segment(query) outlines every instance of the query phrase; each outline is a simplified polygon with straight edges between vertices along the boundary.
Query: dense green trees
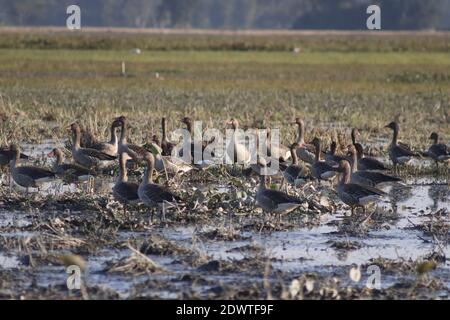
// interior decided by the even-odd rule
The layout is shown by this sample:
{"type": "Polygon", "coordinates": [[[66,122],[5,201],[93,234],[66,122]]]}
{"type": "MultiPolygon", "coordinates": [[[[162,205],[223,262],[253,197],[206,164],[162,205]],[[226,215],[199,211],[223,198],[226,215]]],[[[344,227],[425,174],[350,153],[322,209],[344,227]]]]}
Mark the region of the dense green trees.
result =
{"type": "Polygon", "coordinates": [[[0,0],[0,25],[65,25],[65,9],[70,4],[78,4],[82,9],[82,24],[93,26],[158,27],[232,28],[286,28],[315,29],[365,29],[365,8],[370,4],[379,4],[382,8],[382,29],[418,29],[442,27],[450,28],[450,0],[288,0],[97,0],[0,0]]]}

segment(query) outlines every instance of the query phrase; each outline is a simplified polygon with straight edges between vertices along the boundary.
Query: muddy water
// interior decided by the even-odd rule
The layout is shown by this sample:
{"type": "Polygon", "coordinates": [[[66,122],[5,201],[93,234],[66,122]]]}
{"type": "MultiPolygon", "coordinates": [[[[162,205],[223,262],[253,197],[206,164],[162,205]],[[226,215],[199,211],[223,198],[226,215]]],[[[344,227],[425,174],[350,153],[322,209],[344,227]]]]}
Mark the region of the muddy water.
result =
{"type": "MultiPolygon", "coordinates": [[[[387,221],[378,228],[361,235],[347,234],[339,229],[340,222],[347,218],[348,212],[340,210],[336,213],[322,215],[320,225],[307,228],[296,226],[287,230],[272,232],[244,231],[236,222],[230,222],[227,217],[213,223],[199,226],[175,226],[163,228],[156,226],[146,232],[119,231],[118,235],[119,239],[143,241],[151,234],[158,234],[180,246],[201,251],[212,259],[225,260],[242,259],[249,256],[249,251],[245,249],[250,245],[260,247],[271,259],[273,268],[287,274],[294,276],[304,272],[311,272],[333,276],[340,275],[344,284],[359,286],[365,283],[352,284],[346,273],[352,265],[368,265],[371,259],[381,258],[399,260],[416,260],[424,257],[436,249],[431,238],[426,238],[422,232],[411,228],[431,219],[429,214],[440,209],[450,209],[450,189],[447,181],[442,181],[433,177],[406,180],[408,188],[396,187],[383,188],[390,194],[390,201],[381,205],[378,209],[397,214],[397,219],[387,221]],[[244,240],[225,241],[214,239],[201,239],[200,234],[218,227],[235,228],[244,240]],[[334,249],[333,243],[351,242],[356,247],[352,250],[334,249]]],[[[193,289],[203,296],[216,284],[235,284],[245,280],[262,281],[262,274],[220,273],[203,271],[178,262],[178,256],[166,256],[148,255],[151,259],[167,271],[163,273],[137,276],[104,272],[107,262],[116,261],[131,254],[129,249],[101,249],[94,255],[87,256],[88,269],[85,275],[86,283],[114,289],[123,298],[128,297],[136,284],[141,283],[149,279],[166,281],[169,285],[152,289],[152,296],[162,298],[177,298],[186,285],[180,279],[187,274],[202,276],[206,283],[199,284],[193,289]]],[[[62,265],[39,266],[35,272],[35,281],[41,286],[65,284],[67,276],[62,265]]],[[[7,212],[3,210],[0,214],[0,228],[14,226],[20,229],[29,225],[31,217],[23,212],[7,212]]],[[[0,249],[0,270],[7,270],[19,273],[25,268],[15,252],[0,249]]],[[[381,285],[386,288],[414,276],[397,274],[382,274],[381,285]]],[[[450,264],[448,260],[432,272],[450,288],[450,264]]],[[[24,150],[34,157],[38,157],[49,152],[52,146],[47,144],[38,148],[24,146],[24,150]]],[[[37,235],[32,231],[21,232],[10,231],[1,235],[3,237],[20,238],[37,235]]],[[[75,186],[65,186],[57,192],[72,192],[75,186]]],[[[450,256],[450,247],[443,245],[443,252],[446,257],[450,256]]],[[[102,182],[106,191],[111,185],[112,179],[102,182]]],[[[54,192],[56,185],[49,185],[46,190],[54,192]]],[[[221,192],[227,191],[222,187],[221,192]]]]}

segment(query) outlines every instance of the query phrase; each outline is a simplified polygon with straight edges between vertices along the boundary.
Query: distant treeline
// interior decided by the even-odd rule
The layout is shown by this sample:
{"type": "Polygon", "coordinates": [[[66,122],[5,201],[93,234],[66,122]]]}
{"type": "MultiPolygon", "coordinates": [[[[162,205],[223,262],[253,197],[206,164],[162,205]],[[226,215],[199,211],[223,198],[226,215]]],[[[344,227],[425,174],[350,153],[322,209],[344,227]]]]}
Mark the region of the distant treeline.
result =
{"type": "Polygon", "coordinates": [[[382,28],[394,30],[405,29],[413,30],[422,29],[450,29],[450,0],[254,0],[13,0],[0,0],[0,25],[27,26],[64,26],[66,19],[66,7],[71,4],[80,5],[82,12],[82,25],[93,26],[156,28],[186,27],[195,28],[255,29],[265,28],[276,29],[364,29],[367,16],[365,12],[368,5],[379,4],[382,10],[382,28]]]}

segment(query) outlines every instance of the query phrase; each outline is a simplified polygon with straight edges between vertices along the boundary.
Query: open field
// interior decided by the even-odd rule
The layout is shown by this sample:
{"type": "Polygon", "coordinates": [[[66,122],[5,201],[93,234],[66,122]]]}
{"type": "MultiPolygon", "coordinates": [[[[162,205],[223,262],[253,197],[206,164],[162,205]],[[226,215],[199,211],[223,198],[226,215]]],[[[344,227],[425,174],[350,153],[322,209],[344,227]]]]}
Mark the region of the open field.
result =
{"type": "MultiPolygon", "coordinates": [[[[443,167],[437,174],[429,159],[420,159],[400,174],[410,188],[388,187],[390,202],[377,208],[371,219],[353,219],[328,185],[305,191],[311,207],[295,211],[279,225],[274,220],[266,221],[254,203],[257,177],[244,175],[238,168],[213,169],[198,177],[181,179],[175,186],[188,201],[182,215],[171,214],[167,224],[149,224],[148,210],[138,206],[125,215],[110,194],[111,178],[98,183],[96,195],[89,196],[78,190],[64,193],[51,190],[28,198],[17,188],[12,195],[3,186],[0,195],[0,298],[238,298],[445,298],[450,297],[449,234],[449,171],[443,167]],[[89,265],[85,291],[69,293],[65,286],[66,275],[61,264],[61,255],[79,254],[89,265]],[[364,288],[367,265],[380,265],[383,277],[380,291],[364,288]],[[354,284],[347,274],[354,263],[362,266],[363,277],[360,283],[354,284]],[[423,261],[438,261],[434,269],[424,271],[423,261]]],[[[122,114],[128,117],[131,125],[130,140],[138,145],[148,142],[153,134],[160,134],[160,118],[167,116],[169,130],[181,127],[179,120],[186,114],[210,128],[224,129],[226,120],[236,116],[244,127],[260,126],[268,110],[272,128],[280,128],[284,145],[293,142],[295,129],[291,121],[298,116],[305,118],[307,140],[321,135],[327,148],[333,136],[345,134],[342,145],[348,144],[351,127],[359,128],[365,150],[387,162],[386,149],[392,132],[383,127],[397,116],[401,126],[400,139],[417,151],[425,151],[430,144],[428,137],[432,131],[439,132],[445,144],[450,142],[450,37],[447,33],[392,33],[384,35],[305,33],[267,34],[156,34],[141,32],[50,33],[48,29],[29,33],[19,29],[0,30],[0,144],[18,143],[42,165],[50,164],[44,156],[54,145],[63,146],[68,138],[65,128],[75,120],[103,141],[107,137],[112,119],[122,114]],[[126,64],[126,77],[121,74],[121,62],[126,64]],[[133,48],[141,48],[141,54],[132,53],[133,48]]],[[[131,177],[136,181],[143,171],[136,170],[131,177]]]]}

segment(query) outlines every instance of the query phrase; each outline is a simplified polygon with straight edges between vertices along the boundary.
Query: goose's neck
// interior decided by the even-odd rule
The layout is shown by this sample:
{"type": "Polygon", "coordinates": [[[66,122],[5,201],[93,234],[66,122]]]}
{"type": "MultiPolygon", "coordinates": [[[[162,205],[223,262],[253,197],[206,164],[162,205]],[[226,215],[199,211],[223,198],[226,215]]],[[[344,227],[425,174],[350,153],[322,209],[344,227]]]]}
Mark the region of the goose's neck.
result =
{"type": "Polygon", "coordinates": [[[110,144],[115,145],[118,143],[117,131],[115,127],[113,126],[112,126],[110,131],[111,135],[110,144]]]}
{"type": "Polygon", "coordinates": [[[296,149],[293,147],[290,148],[290,149],[292,160],[292,164],[294,165],[298,165],[298,159],[296,149]]]}
{"type": "Polygon", "coordinates": [[[127,142],[127,125],[124,121],[123,123],[122,121],[121,126],[120,143],[122,144],[126,144],[127,142]]]}
{"type": "Polygon", "coordinates": [[[303,124],[298,124],[298,132],[297,143],[301,144],[302,146],[305,142],[304,141],[304,136],[305,132],[303,124]]]}
{"type": "Polygon", "coordinates": [[[14,171],[19,163],[20,159],[20,153],[17,152],[13,157],[11,161],[10,162],[10,168],[11,172],[14,171]]]}
{"type": "Polygon", "coordinates": [[[320,157],[321,150],[321,146],[320,143],[316,145],[315,150],[315,161],[318,162],[321,160],[320,157]]]}
{"type": "Polygon", "coordinates": [[[433,140],[432,139],[433,143],[434,144],[438,144],[438,136],[435,136],[433,140]]]}
{"type": "Polygon", "coordinates": [[[351,155],[353,161],[352,164],[351,170],[352,172],[356,172],[358,169],[358,157],[356,152],[352,152],[351,155]]]}
{"type": "Polygon", "coordinates": [[[396,126],[393,131],[393,133],[392,144],[397,145],[398,143],[398,138],[399,130],[396,126]]]}
{"type": "Polygon", "coordinates": [[[356,135],[354,130],[352,130],[351,134],[352,144],[355,145],[356,143],[356,135]]]}
{"type": "Polygon", "coordinates": [[[153,175],[154,165],[151,161],[147,161],[147,167],[144,174],[143,181],[143,182],[145,185],[153,183],[153,175]]]}
{"type": "Polygon", "coordinates": [[[78,150],[80,148],[81,142],[81,134],[80,130],[74,130],[73,135],[73,149],[78,150]]]}
{"type": "Polygon", "coordinates": [[[58,165],[58,166],[63,164],[64,160],[64,158],[62,154],[58,153],[56,156],[56,163],[54,164],[58,165]]]}
{"type": "Polygon", "coordinates": [[[122,153],[119,156],[119,175],[118,182],[125,182],[128,180],[126,166],[126,160],[122,153]]]}
{"type": "Polygon", "coordinates": [[[263,175],[260,176],[259,190],[262,191],[260,190],[265,190],[266,188],[266,183],[265,176],[263,175]]]}
{"type": "Polygon", "coordinates": [[[166,142],[167,141],[166,130],[166,120],[164,117],[162,120],[161,126],[162,124],[162,141],[166,142]]]}
{"type": "Polygon", "coordinates": [[[350,178],[351,174],[350,169],[349,167],[346,167],[344,173],[343,171],[342,177],[340,183],[342,185],[348,184],[350,182],[350,178]]]}

